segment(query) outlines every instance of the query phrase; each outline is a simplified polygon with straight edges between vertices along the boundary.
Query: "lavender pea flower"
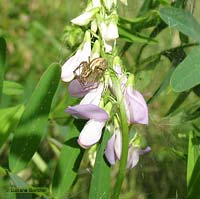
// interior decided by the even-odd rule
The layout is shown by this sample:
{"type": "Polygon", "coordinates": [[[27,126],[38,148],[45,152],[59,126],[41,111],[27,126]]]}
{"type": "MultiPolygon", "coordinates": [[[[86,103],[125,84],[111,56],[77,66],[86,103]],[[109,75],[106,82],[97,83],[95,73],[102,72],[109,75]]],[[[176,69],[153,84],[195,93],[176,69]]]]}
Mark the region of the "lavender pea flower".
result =
{"type": "Polygon", "coordinates": [[[86,31],[84,41],[85,41],[84,45],[78,49],[76,53],[66,61],[62,67],[61,78],[64,82],[68,82],[72,80],[74,77],[74,70],[79,66],[81,62],[86,61],[88,61],[88,57],[90,57],[91,51],[90,33],[86,31]]]}
{"type": "Polygon", "coordinates": [[[106,111],[98,106],[100,102],[101,96],[103,89],[103,85],[99,83],[99,86],[95,89],[90,90],[81,101],[80,104],[72,107],[68,107],[65,111],[77,118],[79,118],[89,120],[85,125],[80,134],[78,140],[79,145],[84,148],[87,148],[96,143],[100,140],[102,132],[102,130],[106,123],[109,117],[106,111]]]}
{"type": "MultiPolygon", "coordinates": [[[[119,161],[121,157],[122,144],[121,139],[121,133],[119,129],[120,128],[117,128],[110,139],[109,140],[105,151],[105,155],[108,161],[111,165],[114,165],[118,159],[119,161]]],[[[129,147],[128,151],[127,164],[127,169],[130,169],[136,166],[139,161],[139,156],[142,155],[143,155],[151,151],[151,149],[149,146],[144,149],[140,149],[139,147],[135,146],[132,144],[130,144],[129,147]]]]}
{"type": "Polygon", "coordinates": [[[125,93],[124,95],[125,99],[124,104],[125,102],[125,107],[127,116],[129,123],[133,123],[148,124],[148,108],[146,103],[143,97],[139,91],[135,90],[130,86],[127,86],[125,89],[125,93]]]}

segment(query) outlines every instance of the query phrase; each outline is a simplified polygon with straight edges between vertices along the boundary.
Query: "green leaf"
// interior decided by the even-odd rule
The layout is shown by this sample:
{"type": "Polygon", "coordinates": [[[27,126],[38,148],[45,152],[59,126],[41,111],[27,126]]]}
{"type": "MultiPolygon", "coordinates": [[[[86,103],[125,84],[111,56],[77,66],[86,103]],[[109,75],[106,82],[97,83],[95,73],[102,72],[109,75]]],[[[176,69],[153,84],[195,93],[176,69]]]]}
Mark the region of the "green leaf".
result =
{"type": "Polygon", "coordinates": [[[7,175],[6,169],[4,169],[4,168],[0,166],[0,178],[1,178],[7,175]]]}
{"type": "Polygon", "coordinates": [[[4,38],[0,37],[0,100],[1,102],[1,98],[3,86],[4,73],[5,69],[6,51],[6,42],[4,38]]]}
{"type": "Polygon", "coordinates": [[[191,184],[190,183],[191,178],[194,168],[199,156],[199,151],[197,141],[196,141],[197,139],[194,132],[192,130],[190,133],[189,131],[189,135],[188,152],[187,169],[187,185],[191,184]]]}
{"type": "Polygon", "coordinates": [[[8,137],[11,132],[15,129],[19,121],[24,110],[24,105],[17,105],[17,106],[6,108],[0,109],[0,147],[2,146],[8,137]]]}
{"type": "Polygon", "coordinates": [[[164,78],[164,79],[161,84],[160,84],[158,88],[148,100],[147,102],[148,104],[150,103],[157,97],[165,90],[168,88],[170,80],[170,78],[174,70],[174,68],[170,68],[165,77],[164,78]]]}
{"type": "Polygon", "coordinates": [[[66,142],[64,144],[61,150],[61,151],[58,163],[54,174],[52,186],[52,192],[55,199],[65,198],[63,197],[68,193],[70,188],[76,177],[78,168],[79,168],[84,152],[84,150],[80,148],[80,147],[77,142],[77,138],[79,134],[79,131],[75,128],[77,127],[72,126],[72,128],[67,134],[66,142]]]}
{"type": "Polygon", "coordinates": [[[194,132],[190,132],[189,142],[188,151],[188,156],[187,175],[187,182],[188,188],[187,199],[199,199],[200,192],[199,188],[200,180],[200,160],[199,147],[200,143],[197,137],[196,135],[195,137],[195,130],[194,132]]]}
{"type": "Polygon", "coordinates": [[[195,41],[200,42],[200,25],[196,20],[191,13],[182,9],[169,7],[165,7],[160,10],[160,17],[171,27],[175,28],[185,34],[194,39],[195,41]]]}
{"type": "Polygon", "coordinates": [[[20,84],[15,82],[9,81],[4,81],[3,84],[3,94],[10,95],[19,95],[23,94],[23,86],[20,84]]]}
{"type": "Polygon", "coordinates": [[[200,47],[195,47],[190,53],[178,66],[173,73],[171,78],[171,82],[170,82],[172,87],[175,92],[182,92],[187,90],[199,84],[200,82],[200,61],[199,57],[200,53],[200,47]]]}
{"type": "Polygon", "coordinates": [[[29,161],[36,151],[39,145],[41,140],[45,133],[46,128],[52,100],[57,88],[60,79],[61,67],[57,64],[51,64],[42,76],[26,106],[25,110],[20,121],[19,126],[16,131],[12,142],[11,147],[9,158],[9,164],[10,168],[13,172],[17,172],[25,168],[29,161]]]}
{"type": "Polygon", "coordinates": [[[110,174],[111,168],[104,158],[104,153],[107,143],[108,140],[110,136],[110,134],[108,130],[106,130],[103,134],[103,138],[101,142],[98,147],[95,163],[90,187],[89,198],[90,199],[98,198],[105,199],[109,198],[110,192],[110,181],[111,183],[110,174]]]}

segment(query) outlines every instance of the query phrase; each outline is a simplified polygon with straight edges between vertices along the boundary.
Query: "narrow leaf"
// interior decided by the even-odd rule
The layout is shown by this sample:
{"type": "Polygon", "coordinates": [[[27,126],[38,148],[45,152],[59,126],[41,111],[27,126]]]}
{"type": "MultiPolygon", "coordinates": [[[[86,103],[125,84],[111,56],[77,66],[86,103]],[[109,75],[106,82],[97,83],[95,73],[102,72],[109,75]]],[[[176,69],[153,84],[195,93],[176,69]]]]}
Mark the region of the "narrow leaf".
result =
{"type": "Polygon", "coordinates": [[[199,147],[200,143],[199,140],[195,134],[195,130],[192,132],[190,132],[189,142],[188,151],[188,156],[187,175],[187,184],[188,190],[187,195],[187,199],[199,199],[200,192],[199,188],[200,180],[200,154],[199,147]]]}
{"type": "Polygon", "coordinates": [[[0,109],[0,147],[2,146],[8,137],[11,132],[15,129],[19,121],[24,110],[24,105],[17,105],[17,106],[6,108],[0,109]]]}
{"type": "Polygon", "coordinates": [[[197,142],[194,141],[197,140],[193,131],[192,130],[189,134],[188,152],[187,169],[187,185],[189,185],[191,178],[194,168],[199,156],[199,151],[198,147],[199,149],[197,142]]]}
{"type": "Polygon", "coordinates": [[[90,187],[89,198],[90,199],[98,198],[105,199],[109,198],[110,190],[110,182],[111,182],[110,178],[110,174],[111,168],[104,158],[104,153],[108,139],[109,139],[110,135],[108,130],[106,130],[103,135],[103,138],[101,142],[98,147],[95,163],[90,187]]]}
{"type": "Polygon", "coordinates": [[[15,82],[9,81],[4,81],[3,84],[3,94],[10,95],[19,95],[23,94],[23,86],[20,84],[15,82]]]}
{"type": "Polygon", "coordinates": [[[119,26],[118,28],[119,30],[120,38],[121,38],[128,42],[144,43],[155,44],[156,42],[155,40],[144,36],[138,35],[135,34],[130,32],[130,30],[124,28],[119,26]]]}
{"type": "Polygon", "coordinates": [[[178,92],[182,92],[187,90],[199,84],[200,84],[200,61],[199,57],[200,53],[200,47],[195,47],[190,53],[178,66],[172,75],[171,80],[171,85],[174,91],[178,92]]]}
{"type": "Polygon", "coordinates": [[[6,51],[6,42],[4,38],[0,37],[0,100],[1,102],[1,98],[3,86],[4,73],[5,69],[6,51]]]}
{"type": "Polygon", "coordinates": [[[52,186],[52,192],[55,199],[65,198],[63,197],[68,193],[70,188],[76,177],[78,168],[79,168],[84,152],[84,150],[80,148],[77,142],[77,138],[79,134],[79,131],[75,128],[77,127],[72,126],[72,128],[67,134],[66,142],[64,144],[61,150],[61,151],[58,163],[54,174],[52,186]]]}
{"type": "Polygon", "coordinates": [[[200,25],[196,20],[191,13],[182,9],[169,7],[165,7],[160,10],[160,17],[171,27],[175,28],[185,34],[194,39],[195,41],[200,42],[200,25]]]}
{"type": "Polygon", "coordinates": [[[11,147],[9,158],[9,163],[10,169],[14,172],[19,171],[26,167],[26,166],[36,151],[39,145],[41,140],[45,133],[46,128],[52,100],[60,79],[60,74],[61,72],[59,64],[51,64],[42,76],[26,106],[24,113],[20,121],[19,126],[15,133],[11,147]]]}

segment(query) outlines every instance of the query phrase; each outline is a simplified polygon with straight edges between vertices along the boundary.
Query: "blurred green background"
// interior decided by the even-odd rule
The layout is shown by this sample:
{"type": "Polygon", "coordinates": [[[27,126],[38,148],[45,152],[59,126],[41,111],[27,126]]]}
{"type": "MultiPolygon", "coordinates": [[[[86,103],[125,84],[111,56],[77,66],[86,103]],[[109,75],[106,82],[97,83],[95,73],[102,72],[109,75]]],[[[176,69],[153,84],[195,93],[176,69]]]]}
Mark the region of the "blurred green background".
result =
{"type": "MultiPolygon", "coordinates": [[[[64,41],[65,27],[70,24],[70,20],[80,14],[86,5],[86,1],[78,0],[44,0],[40,1],[32,0],[0,0],[0,36],[3,36],[7,42],[7,58],[5,79],[17,82],[24,86],[24,94],[19,96],[3,96],[1,107],[11,106],[27,101],[44,70],[53,62],[58,62],[62,64],[74,51],[66,46],[64,41]]],[[[127,176],[122,187],[121,199],[166,199],[185,198],[186,192],[186,169],[188,133],[189,122],[185,122],[176,115],[173,117],[166,117],[166,114],[178,95],[168,88],[149,104],[149,110],[150,124],[148,127],[138,126],[137,128],[144,136],[148,145],[152,147],[152,151],[148,154],[141,156],[139,164],[133,169],[127,172],[127,176]]],[[[63,143],[67,128],[65,124],[71,120],[61,112],[63,105],[53,110],[59,112],[62,121],[58,122],[53,113],[50,119],[47,137],[43,141],[38,151],[41,156],[47,165],[47,170],[43,173],[34,162],[30,163],[30,167],[19,175],[30,184],[45,187],[49,187],[55,167],[57,159],[56,152],[51,146],[47,138],[53,137],[63,143]]],[[[160,61],[152,67],[147,70],[143,70],[136,73],[136,88],[142,92],[147,100],[151,97],[162,82],[171,65],[167,58],[161,57],[160,61]]],[[[143,59],[167,49],[180,45],[178,33],[172,29],[167,28],[155,38],[159,43],[147,46],[140,57],[143,59]]],[[[78,175],[78,179],[71,191],[69,198],[76,199],[86,199],[88,194],[89,186],[89,181],[92,174],[91,167],[86,159],[82,164],[78,175]]],[[[141,45],[136,43],[123,55],[123,60],[129,71],[137,71],[138,64],[136,61],[141,45]]],[[[120,15],[131,18],[137,15],[139,9],[143,2],[142,0],[130,0],[128,8],[120,3],[119,10],[120,15]]],[[[4,167],[8,167],[8,161],[7,156],[9,151],[10,137],[8,141],[0,150],[0,165],[4,167]]],[[[62,98],[67,96],[67,84],[61,83],[55,102],[55,107],[62,98]]],[[[197,98],[196,94],[190,93],[185,101],[182,105],[183,109],[188,108],[197,98]]],[[[198,19],[200,11],[200,4],[197,0],[194,12],[195,17],[198,19]]],[[[70,97],[63,101],[64,107],[76,101],[70,97]]],[[[112,174],[112,185],[114,185],[117,169],[117,165],[112,174]]],[[[144,35],[148,33],[153,29],[148,29],[143,31],[144,35]]],[[[123,41],[119,40],[119,45],[123,46],[123,41]]],[[[2,179],[3,182],[9,179],[2,179]]],[[[188,1],[192,4],[193,1],[188,1]]]]}

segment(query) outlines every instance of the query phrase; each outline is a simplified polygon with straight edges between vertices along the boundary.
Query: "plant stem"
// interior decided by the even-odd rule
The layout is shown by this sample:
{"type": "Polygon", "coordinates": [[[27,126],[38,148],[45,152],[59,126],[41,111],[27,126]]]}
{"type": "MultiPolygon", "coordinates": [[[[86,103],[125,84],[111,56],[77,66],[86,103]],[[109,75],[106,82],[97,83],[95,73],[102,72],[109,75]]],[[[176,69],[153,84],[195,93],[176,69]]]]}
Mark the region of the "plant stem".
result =
{"type": "MultiPolygon", "coordinates": [[[[123,181],[124,178],[126,173],[126,168],[128,152],[128,125],[126,113],[124,103],[122,96],[123,96],[121,92],[120,94],[118,96],[119,107],[120,111],[120,125],[122,136],[122,151],[120,161],[119,171],[116,183],[114,188],[113,199],[118,199],[120,194],[121,188],[123,181]]],[[[118,88],[120,87],[118,82],[114,81],[117,83],[115,85],[119,86],[118,88]]],[[[118,89],[119,92],[119,90],[121,91],[121,89],[118,89]]]]}

